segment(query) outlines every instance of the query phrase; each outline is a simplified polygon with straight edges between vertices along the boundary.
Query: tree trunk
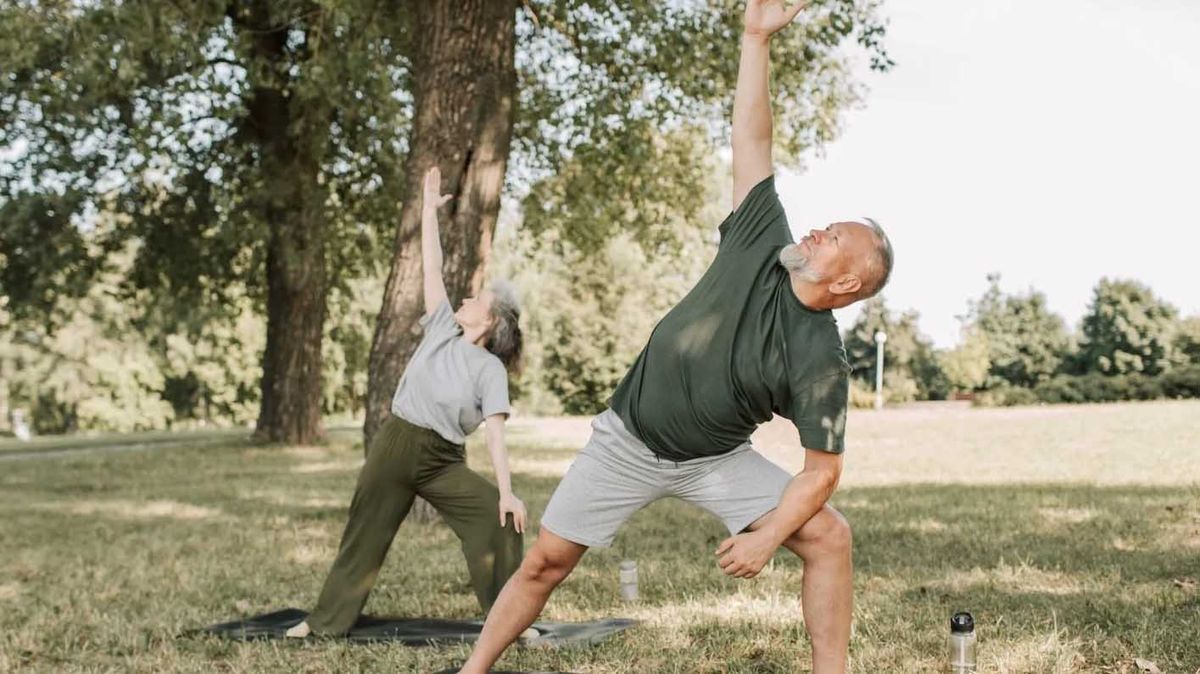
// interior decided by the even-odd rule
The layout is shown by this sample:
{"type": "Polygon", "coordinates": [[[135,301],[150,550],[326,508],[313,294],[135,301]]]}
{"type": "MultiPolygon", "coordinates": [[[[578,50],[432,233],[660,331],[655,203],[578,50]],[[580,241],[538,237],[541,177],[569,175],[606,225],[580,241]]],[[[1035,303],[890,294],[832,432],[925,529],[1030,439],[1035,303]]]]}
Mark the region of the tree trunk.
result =
{"type": "Polygon", "coordinates": [[[247,101],[248,117],[243,128],[259,146],[262,183],[259,206],[269,231],[266,261],[267,285],[267,337],[262,364],[262,398],[255,436],[273,441],[307,445],[323,437],[321,418],[322,382],[322,329],[326,314],[326,224],[319,181],[320,161],[303,141],[306,128],[313,133],[328,133],[328,113],[311,106],[297,106],[287,94],[286,74],[290,64],[286,46],[287,32],[273,23],[268,0],[251,3],[246,15],[234,15],[235,23],[244,21],[256,59],[270,64],[269,74],[253,84],[247,101]]]}
{"type": "Polygon", "coordinates": [[[367,445],[389,413],[391,397],[420,336],[416,323],[423,313],[422,274],[420,242],[421,180],[428,167],[439,165],[443,176],[443,189],[456,197],[442,210],[441,225],[446,287],[452,302],[477,291],[482,282],[498,214],[512,132],[516,83],[514,56],[516,2],[493,0],[471,0],[459,2],[429,2],[412,4],[412,59],[415,113],[405,168],[406,195],[395,242],[393,260],[372,345],[364,435],[367,445]]]}

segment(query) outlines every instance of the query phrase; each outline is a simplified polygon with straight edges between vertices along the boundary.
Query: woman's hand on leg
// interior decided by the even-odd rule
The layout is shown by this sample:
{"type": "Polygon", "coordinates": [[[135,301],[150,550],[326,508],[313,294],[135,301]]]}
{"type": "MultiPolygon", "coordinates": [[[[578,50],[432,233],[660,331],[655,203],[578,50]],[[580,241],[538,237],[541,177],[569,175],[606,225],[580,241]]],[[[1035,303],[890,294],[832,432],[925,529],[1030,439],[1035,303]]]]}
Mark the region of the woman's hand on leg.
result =
{"type": "Polygon", "coordinates": [[[499,514],[501,527],[506,526],[507,514],[511,513],[513,515],[514,527],[518,533],[523,533],[525,529],[527,515],[525,506],[522,501],[510,492],[501,494],[499,501],[499,514]]]}

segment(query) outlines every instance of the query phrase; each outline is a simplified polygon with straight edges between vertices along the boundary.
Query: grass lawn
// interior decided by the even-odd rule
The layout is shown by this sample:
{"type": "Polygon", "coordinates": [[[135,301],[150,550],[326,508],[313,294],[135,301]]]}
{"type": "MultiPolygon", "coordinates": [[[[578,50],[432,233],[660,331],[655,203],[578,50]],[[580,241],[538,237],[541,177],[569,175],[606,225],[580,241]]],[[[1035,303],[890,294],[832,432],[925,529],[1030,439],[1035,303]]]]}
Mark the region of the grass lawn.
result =
{"type": "MultiPolygon", "coordinates": [[[[948,618],[954,610],[971,609],[978,625],[981,672],[1135,672],[1134,657],[1155,662],[1162,672],[1200,672],[1200,401],[976,411],[948,405],[851,414],[846,478],[834,501],[855,527],[855,631],[851,647],[854,672],[929,672],[941,669],[948,618]]],[[[175,637],[184,629],[288,606],[310,607],[335,551],[361,455],[352,433],[335,433],[328,447],[268,448],[205,440],[158,450],[70,454],[0,463],[0,671],[432,671],[464,659],[466,647],[422,648],[332,643],[241,643],[175,637]]],[[[548,605],[545,619],[563,621],[622,616],[641,619],[644,625],[597,646],[553,651],[512,649],[499,664],[507,669],[589,672],[805,672],[808,652],[797,596],[803,567],[784,551],[756,581],[735,581],[720,574],[711,552],[726,534],[714,518],[671,500],[643,510],[624,528],[612,550],[592,550],[548,605]],[[617,564],[625,558],[638,560],[643,601],[629,606],[618,599],[617,564]]],[[[367,610],[380,614],[477,618],[457,542],[445,526],[404,523],[367,610]]],[[[586,420],[513,420],[511,434],[516,488],[536,517],[587,431],[586,420]]],[[[798,457],[793,430],[771,423],[755,439],[766,455],[793,468],[798,457]]],[[[485,452],[472,443],[470,465],[487,468],[485,452]]]]}

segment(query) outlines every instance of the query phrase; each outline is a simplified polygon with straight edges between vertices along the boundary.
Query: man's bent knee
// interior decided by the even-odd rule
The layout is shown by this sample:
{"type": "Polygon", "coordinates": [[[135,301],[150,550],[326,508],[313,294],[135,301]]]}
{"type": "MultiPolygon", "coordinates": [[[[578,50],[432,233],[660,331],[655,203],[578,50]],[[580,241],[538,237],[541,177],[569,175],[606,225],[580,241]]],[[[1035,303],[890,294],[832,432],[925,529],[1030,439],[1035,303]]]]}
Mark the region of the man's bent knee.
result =
{"type": "Polygon", "coordinates": [[[803,557],[816,554],[823,555],[844,555],[850,552],[852,545],[852,533],[849,523],[841,513],[829,506],[825,506],[784,543],[790,550],[803,557]]]}
{"type": "Polygon", "coordinates": [[[524,559],[518,572],[522,580],[542,585],[557,585],[571,572],[585,548],[559,539],[561,543],[567,543],[566,546],[548,541],[543,532],[524,559]]]}

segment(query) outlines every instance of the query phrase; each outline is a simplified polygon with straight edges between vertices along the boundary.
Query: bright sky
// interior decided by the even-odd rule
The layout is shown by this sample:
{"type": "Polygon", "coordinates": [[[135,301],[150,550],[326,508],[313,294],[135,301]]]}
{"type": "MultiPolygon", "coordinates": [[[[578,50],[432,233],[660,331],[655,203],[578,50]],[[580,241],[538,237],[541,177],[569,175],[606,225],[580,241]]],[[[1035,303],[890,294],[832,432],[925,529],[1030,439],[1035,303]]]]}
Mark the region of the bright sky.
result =
{"type": "MultiPolygon", "coordinates": [[[[801,175],[781,174],[778,187],[795,232],[866,214],[879,220],[893,240],[898,262],[885,296],[890,309],[917,309],[922,330],[939,346],[953,346],[958,340],[960,314],[986,289],[986,273],[998,270],[1004,291],[1042,290],[1052,308],[1075,330],[1101,276],[1139,279],[1186,314],[1200,314],[1200,207],[1200,3],[1195,0],[885,0],[884,13],[891,18],[886,45],[897,65],[889,74],[873,74],[863,65],[860,79],[870,86],[864,109],[849,113],[844,134],[801,175]]],[[[839,323],[849,326],[858,312],[850,308],[839,313],[839,323]]]]}

